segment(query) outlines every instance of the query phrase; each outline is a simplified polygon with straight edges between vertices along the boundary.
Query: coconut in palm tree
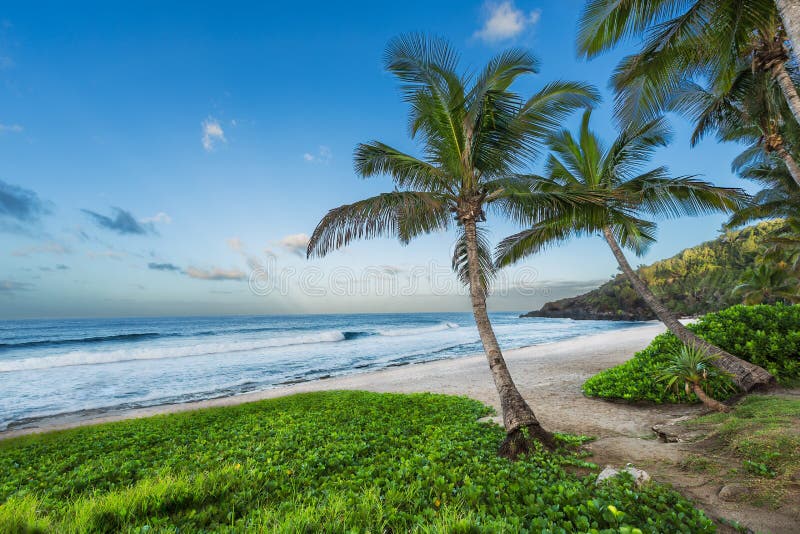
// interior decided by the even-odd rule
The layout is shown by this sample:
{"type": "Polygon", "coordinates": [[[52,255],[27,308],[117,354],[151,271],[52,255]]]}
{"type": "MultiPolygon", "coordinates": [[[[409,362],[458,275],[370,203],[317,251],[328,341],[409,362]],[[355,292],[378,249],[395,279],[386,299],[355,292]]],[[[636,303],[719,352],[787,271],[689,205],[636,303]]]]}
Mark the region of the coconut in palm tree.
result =
{"type": "Polygon", "coordinates": [[[565,242],[574,237],[601,234],[609,246],[621,269],[633,287],[661,321],[684,343],[700,347],[714,356],[714,364],[732,376],[737,386],[746,391],[773,383],[775,378],[762,368],[728,353],[698,337],[681,323],[676,315],[666,308],[637,274],[626,258],[622,247],[631,249],[638,255],[643,254],[655,240],[656,223],[649,218],[688,216],[719,212],[730,212],[745,205],[747,197],[741,190],[717,187],[693,176],[671,177],[665,167],[642,170],[656,148],[667,144],[670,137],[669,127],[662,117],[640,126],[632,126],[622,131],[610,147],[606,148],[601,141],[589,128],[591,110],[583,114],[578,140],[566,129],[552,136],[549,143],[551,152],[545,166],[546,176],[528,176],[536,185],[534,190],[538,192],[584,195],[591,194],[603,195],[602,206],[587,204],[564,216],[550,217],[531,217],[533,227],[502,240],[496,251],[497,265],[504,266],[541,251],[551,245],[565,242]]]}
{"type": "Polygon", "coordinates": [[[359,145],[355,151],[355,170],[361,176],[389,175],[395,183],[395,190],[330,210],[316,227],[308,246],[308,256],[322,256],[357,239],[390,236],[405,244],[420,235],[455,228],[457,235],[454,264],[468,287],[475,321],[499,396],[506,436],[499,453],[512,458],[530,450],[535,439],[553,447],[553,437],[542,426],[516,387],[494,333],[486,305],[491,252],[481,235],[488,215],[494,214],[520,221],[531,213],[554,218],[593,198],[533,191],[528,181],[518,178],[516,173],[540,153],[546,139],[574,110],[591,105],[599,99],[596,90],[586,84],[554,81],[526,100],[510,88],[520,76],[537,72],[539,62],[528,50],[512,49],[498,55],[473,77],[459,70],[457,53],[444,41],[417,35],[406,35],[390,42],[385,55],[386,68],[400,80],[403,97],[411,106],[409,121],[411,137],[420,141],[423,156],[419,158],[377,141],[359,145]]]}

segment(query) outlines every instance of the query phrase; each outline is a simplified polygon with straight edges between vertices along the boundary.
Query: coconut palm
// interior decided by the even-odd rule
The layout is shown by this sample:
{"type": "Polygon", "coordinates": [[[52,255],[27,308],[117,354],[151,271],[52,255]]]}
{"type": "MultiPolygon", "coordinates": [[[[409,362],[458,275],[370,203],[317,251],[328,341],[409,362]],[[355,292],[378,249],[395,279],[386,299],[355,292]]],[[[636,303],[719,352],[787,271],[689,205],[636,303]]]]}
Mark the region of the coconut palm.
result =
{"type": "Polygon", "coordinates": [[[775,0],[776,6],[782,20],[784,29],[788,37],[791,42],[795,57],[800,59],[800,4],[795,0],[775,0]]]}
{"type": "Polygon", "coordinates": [[[785,224],[777,231],[776,236],[789,235],[800,235],[800,222],[797,218],[800,207],[800,186],[794,180],[784,163],[757,153],[753,155],[750,148],[737,158],[742,163],[733,167],[740,177],[760,184],[763,188],[753,196],[750,204],[735,212],[725,225],[730,228],[737,228],[760,220],[767,219],[784,218],[785,224]]]}
{"type": "Polygon", "coordinates": [[[611,146],[606,149],[600,140],[589,128],[590,112],[583,114],[578,140],[567,130],[563,130],[552,137],[549,143],[551,152],[545,165],[546,176],[533,177],[539,191],[570,193],[604,193],[606,199],[600,225],[596,225],[596,213],[584,218],[581,214],[551,218],[540,218],[533,227],[503,240],[496,250],[497,265],[504,266],[541,251],[551,245],[565,242],[570,238],[601,233],[630,283],[659,319],[683,342],[697,346],[716,356],[715,364],[733,376],[738,386],[746,391],[772,382],[774,378],[763,369],[728,353],[698,337],[684,326],[673,313],[664,306],[631,267],[622,249],[628,248],[641,255],[655,239],[656,223],[644,217],[653,216],[673,217],[734,210],[745,205],[746,197],[741,190],[716,187],[693,176],[671,177],[664,166],[642,171],[655,149],[668,143],[671,134],[665,119],[659,118],[640,126],[632,126],[622,131],[611,146]]]}
{"type": "Polygon", "coordinates": [[[671,108],[695,119],[696,123],[691,139],[692,147],[710,132],[715,130],[718,140],[745,143],[751,145],[733,163],[734,169],[754,161],[765,161],[761,152],[779,157],[796,183],[800,186],[800,166],[793,155],[800,139],[800,124],[793,120],[780,90],[771,78],[763,73],[753,71],[747,64],[742,64],[732,81],[723,81],[723,85],[707,90],[692,82],[687,82],[675,91],[671,101],[671,108]]]}
{"type": "Polygon", "coordinates": [[[681,385],[687,395],[694,393],[703,404],[714,411],[725,412],[731,411],[729,407],[711,397],[704,391],[703,386],[709,379],[721,375],[718,371],[714,369],[715,357],[708,354],[700,346],[683,344],[679,349],[670,354],[667,367],[660,373],[658,380],[667,382],[667,389],[681,390],[681,385]]]}
{"type": "MultiPolygon", "coordinates": [[[[800,186],[796,183],[783,162],[758,154],[753,157],[746,151],[738,158],[744,163],[739,167],[735,167],[741,177],[761,184],[763,188],[753,196],[750,204],[732,215],[726,226],[731,229],[764,219],[778,219],[777,224],[764,239],[766,246],[762,253],[763,263],[785,272],[787,278],[792,279],[800,275],[800,219],[798,215],[800,208],[800,186]]],[[[754,271],[748,274],[753,277],[740,291],[744,291],[752,285],[760,285],[757,281],[783,276],[776,273],[774,277],[764,272],[758,273],[754,271]]],[[[796,281],[793,292],[797,293],[796,281]]],[[[767,288],[775,283],[766,283],[767,288]]],[[[790,302],[797,298],[788,298],[790,302]]]]}
{"type": "MultiPolygon", "coordinates": [[[[800,99],[789,59],[784,28],[792,28],[800,21],[792,20],[793,24],[784,26],[779,15],[791,16],[786,9],[779,14],[774,0],[588,0],[579,21],[578,52],[587,57],[593,57],[633,37],[645,37],[640,52],[623,58],[613,76],[612,83],[617,91],[617,114],[623,126],[634,120],[650,120],[667,110],[671,94],[687,79],[709,79],[715,87],[732,78],[743,58],[757,71],[768,73],[778,84],[795,119],[800,123],[800,99]]],[[[800,42],[794,40],[794,50],[800,49],[800,42]]]]}
{"type": "Polygon", "coordinates": [[[566,195],[533,191],[529,183],[514,174],[540,153],[546,139],[568,115],[599,100],[595,89],[585,84],[568,82],[551,82],[526,101],[509,88],[518,77],[538,71],[538,61],[529,51],[512,49],[495,56],[476,76],[465,76],[459,71],[457,54],[442,40],[407,34],[390,42],[385,55],[385,67],[400,80],[403,97],[411,106],[409,125],[411,137],[421,141],[423,156],[418,158],[377,141],[358,145],[355,151],[355,170],[360,176],[390,175],[396,186],[396,190],[330,210],[316,227],[308,246],[308,256],[321,256],[356,239],[390,236],[405,244],[420,235],[455,227],[458,235],[453,266],[468,284],[474,317],[500,399],[504,424],[507,434],[499,453],[512,458],[529,450],[535,438],[552,447],[552,435],[544,430],[514,383],[494,333],[486,307],[487,285],[490,279],[491,252],[481,234],[488,211],[520,222],[533,213],[542,216],[564,214],[584,202],[594,202],[590,196],[566,195]]]}
{"type": "Polygon", "coordinates": [[[735,287],[733,291],[735,295],[741,296],[744,304],[751,305],[759,304],[792,303],[800,300],[800,295],[797,278],[791,275],[785,268],[769,263],[762,263],[756,267],[749,269],[744,275],[740,284],[735,287]]]}

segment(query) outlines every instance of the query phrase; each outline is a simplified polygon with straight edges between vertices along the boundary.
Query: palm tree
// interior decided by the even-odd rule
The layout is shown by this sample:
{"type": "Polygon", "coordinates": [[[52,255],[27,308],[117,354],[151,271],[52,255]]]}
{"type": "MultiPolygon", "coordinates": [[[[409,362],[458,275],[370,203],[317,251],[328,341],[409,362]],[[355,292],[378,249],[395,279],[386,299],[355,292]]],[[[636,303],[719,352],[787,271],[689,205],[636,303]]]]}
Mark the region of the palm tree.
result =
{"type": "Polygon", "coordinates": [[[782,161],[777,161],[758,152],[754,153],[751,149],[747,149],[734,161],[734,169],[740,177],[760,184],[763,188],[753,196],[750,204],[734,213],[726,224],[727,228],[737,228],[760,220],[767,219],[784,218],[784,225],[776,231],[776,237],[800,235],[800,221],[797,217],[800,209],[800,186],[795,182],[788,169],[782,161]]]}
{"type": "Polygon", "coordinates": [[[795,0],[775,0],[777,8],[782,20],[784,29],[792,44],[792,47],[796,58],[800,60],[800,4],[795,0]]]}
{"type": "Polygon", "coordinates": [[[743,303],[748,305],[763,304],[774,304],[778,302],[791,303],[800,301],[800,294],[798,290],[798,279],[794,277],[785,269],[777,265],[764,263],[748,270],[744,275],[740,284],[734,288],[734,294],[742,297],[743,303]]]}
{"type": "Polygon", "coordinates": [[[676,90],[671,100],[670,108],[695,119],[696,125],[690,141],[693,147],[711,130],[716,130],[718,140],[745,143],[751,145],[733,163],[734,169],[752,161],[763,159],[758,152],[762,151],[768,155],[774,155],[780,158],[796,183],[800,186],[800,167],[794,156],[794,149],[800,140],[800,124],[790,118],[788,122],[783,117],[791,117],[784,98],[772,79],[761,72],[755,72],[743,63],[733,80],[724,82],[724,86],[707,90],[692,82],[685,83],[676,90]]]}
{"type": "Polygon", "coordinates": [[[659,380],[667,382],[667,389],[679,390],[682,384],[687,395],[694,393],[703,404],[714,411],[725,412],[731,411],[729,407],[706,394],[702,384],[707,383],[709,379],[721,375],[712,367],[715,358],[709,355],[701,348],[694,345],[683,344],[681,348],[671,354],[667,366],[659,376],[659,380]]]}
{"type": "Polygon", "coordinates": [[[492,254],[481,234],[488,210],[520,222],[533,213],[554,216],[571,211],[582,202],[594,202],[588,194],[585,198],[533,191],[529,183],[514,174],[539,153],[547,137],[572,111],[592,105],[600,98],[592,86],[569,82],[551,82],[526,101],[509,88],[518,77],[538,71],[538,60],[528,51],[513,48],[496,56],[474,77],[459,73],[457,54],[443,40],[408,34],[390,42],[385,55],[385,67],[400,80],[402,93],[411,107],[409,123],[411,137],[421,140],[423,155],[420,159],[377,141],[358,145],[355,151],[355,171],[363,177],[388,174],[396,184],[396,190],[330,210],[319,223],[308,244],[308,256],[321,256],[356,239],[384,236],[397,237],[403,245],[420,235],[456,227],[458,236],[453,264],[469,287],[473,314],[500,399],[506,436],[499,453],[512,458],[531,449],[534,438],[553,447],[552,435],[544,430],[515,385],[496,339],[486,307],[487,285],[490,275],[486,268],[492,254]]]}
{"type": "Polygon", "coordinates": [[[656,223],[643,217],[695,215],[719,211],[731,211],[744,205],[747,197],[741,190],[716,187],[692,176],[670,177],[665,166],[640,172],[657,147],[667,145],[671,132],[662,117],[640,126],[632,126],[622,131],[608,150],[589,128],[590,111],[585,111],[577,141],[566,129],[554,135],[549,142],[551,153],[545,165],[547,176],[532,177],[537,183],[537,191],[570,193],[603,193],[606,199],[603,217],[598,217],[594,205],[588,208],[593,213],[539,219],[533,227],[503,240],[495,251],[498,266],[507,265],[556,243],[564,242],[573,237],[602,233],[620,267],[633,287],[661,321],[682,341],[702,348],[716,357],[715,364],[733,376],[738,386],[745,391],[771,383],[774,379],[766,370],[732,355],[698,337],[684,326],[673,313],[664,306],[636,273],[627,260],[621,247],[631,249],[641,255],[655,239],[656,223]]]}
{"type": "MultiPolygon", "coordinates": [[[[623,126],[632,121],[652,119],[667,110],[671,93],[688,79],[708,79],[716,86],[733,77],[741,60],[746,59],[754,70],[768,73],[778,84],[795,119],[800,123],[800,100],[793,73],[789,67],[789,57],[783,25],[774,0],[588,0],[579,22],[578,49],[580,54],[591,58],[631,37],[645,36],[640,52],[622,59],[611,81],[617,91],[617,114],[623,126]]],[[[793,40],[795,51],[800,50],[800,42],[793,40]]],[[[787,10],[782,10],[780,15],[790,16],[787,10]]]]}

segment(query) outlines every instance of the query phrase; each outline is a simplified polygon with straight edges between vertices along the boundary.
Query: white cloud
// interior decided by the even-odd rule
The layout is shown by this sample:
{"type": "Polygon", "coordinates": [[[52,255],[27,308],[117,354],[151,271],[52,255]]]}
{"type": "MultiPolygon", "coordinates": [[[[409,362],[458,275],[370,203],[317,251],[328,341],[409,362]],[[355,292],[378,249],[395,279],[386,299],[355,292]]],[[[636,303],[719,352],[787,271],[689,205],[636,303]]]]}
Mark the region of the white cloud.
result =
{"type": "Polygon", "coordinates": [[[23,127],[18,124],[4,124],[0,123],[0,133],[18,133],[23,131],[23,127]]]}
{"type": "Polygon", "coordinates": [[[103,258],[117,260],[122,260],[126,255],[125,253],[112,250],[107,250],[103,251],[88,251],[86,254],[88,258],[95,259],[99,259],[103,258]]]}
{"type": "Polygon", "coordinates": [[[69,248],[57,242],[49,242],[41,245],[20,249],[14,250],[11,254],[18,257],[26,257],[38,254],[43,254],[47,253],[57,255],[63,255],[71,252],[69,248]]]}
{"type": "Polygon", "coordinates": [[[216,119],[210,117],[202,122],[202,130],[203,134],[202,139],[202,144],[205,150],[209,152],[214,150],[215,143],[220,142],[224,143],[227,142],[222,128],[220,124],[216,119]]]}
{"type": "Polygon", "coordinates": [[[310,239],[308,235],[304,233],[299,233],[297,234],[287,235],[281,239],[278,243],[280,246],[299,256],[305,256],[308,245],[310,239]]]}
{"type": "Polygon", "coordinates": [[[151,217],[142,218],[140,222],[147,224],[148,223],[161,223],[170,224],[172,221],[172,217],[164,212],[159,212],[151,217]]]}
{"type": "Polygon", "coordinates": [[[538,23],[542,14],[538,9],[527,13],[516,7],[513,0],[507,0],[502,2],[487,2],[484,6],[486,17],[483,27],[474,33],[474,37],[487,42],[495,42],[510,39],[519,35],[526,29],[538,23]]]}
{"type": "Polygon", "coordinates": [[[240,270],[234,269],[227,270],[218,268],[214,268],[207,270],[191,267],[187,267],[184,272],[188,276],[196,279],[217,281],[226,280],[232,280],[241,281],[247,278],[246,274],[240,270]]]}
{"type": "Polygon", "coordinates": [[[316,154],[314,154],[307,152],[303,154],[303,159],[308,162],[317,162],[327,164],[331,161],[333,156],[331,148],[325,145],[321,145],[318,150],[316,154]]]}

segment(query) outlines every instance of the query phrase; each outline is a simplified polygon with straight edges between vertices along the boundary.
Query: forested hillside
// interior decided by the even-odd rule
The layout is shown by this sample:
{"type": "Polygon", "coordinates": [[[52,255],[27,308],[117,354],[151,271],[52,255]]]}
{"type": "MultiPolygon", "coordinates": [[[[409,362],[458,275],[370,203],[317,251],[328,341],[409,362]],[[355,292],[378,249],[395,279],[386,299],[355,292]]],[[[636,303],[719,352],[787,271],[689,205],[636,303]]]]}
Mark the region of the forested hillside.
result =
{"type": "MultiPolygon", "coordinates": [[[[717,311],[741,302],[741,297],[733,294],[733,290],[740,282],[745,272],[754,265],[765,244],[766,234],[781,223],[770,221],[735,231],[724,232],[717,239],[686,249],[672,257],[638,269],[639,275],[668,308],[682,315],[694,315],[717,311]]],[[[656,318],[621,273],[613,279],[594,290],[579,296],[546,303],[540,310],[524,314],[531,317],[564,317],[578,319],[647,320],[656,318]]]]}

